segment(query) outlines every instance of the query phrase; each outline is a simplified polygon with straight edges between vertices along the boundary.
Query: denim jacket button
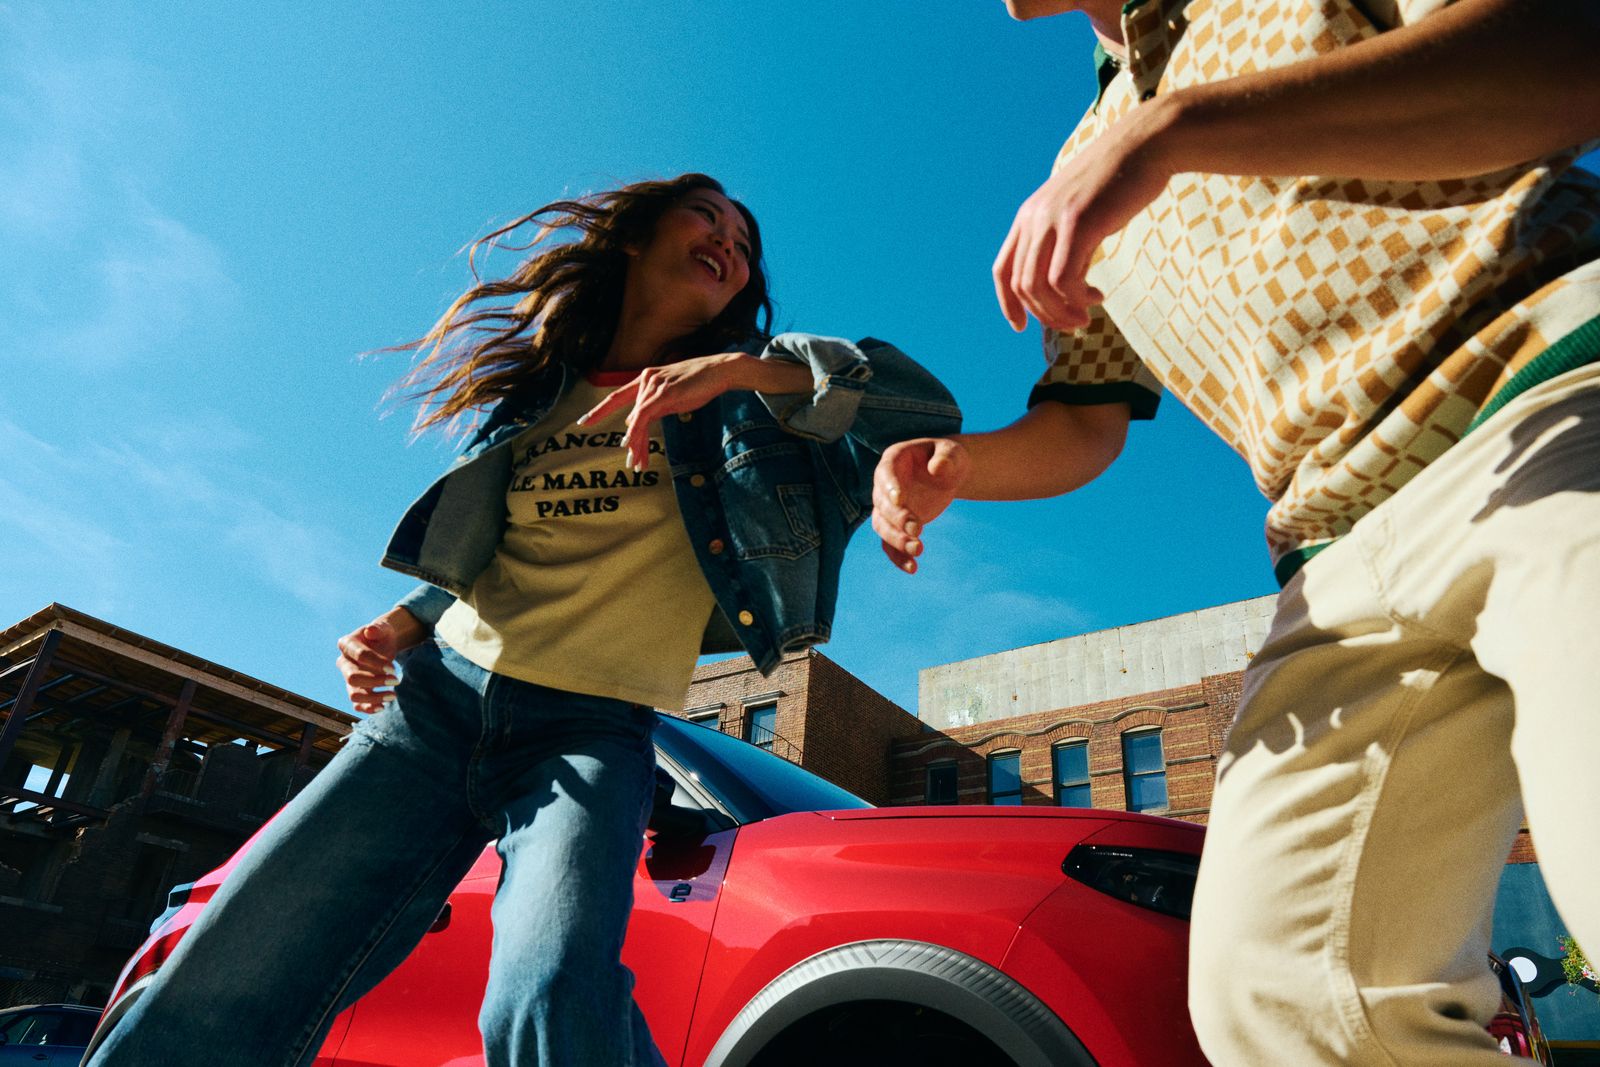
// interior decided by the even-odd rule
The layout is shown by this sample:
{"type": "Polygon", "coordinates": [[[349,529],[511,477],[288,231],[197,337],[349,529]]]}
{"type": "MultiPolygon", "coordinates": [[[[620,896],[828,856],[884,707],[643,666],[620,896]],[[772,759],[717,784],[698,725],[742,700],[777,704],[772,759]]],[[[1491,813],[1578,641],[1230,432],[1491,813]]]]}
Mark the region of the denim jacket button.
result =
{"type": "Polygon", "coordinates": [[[707,546],[708,551],[714,555],[719,555],[724,551],[725,545],[721,539],[712,539],[707,546]]]}
{"type": "Polygon", "coordinates": [[[748,627],[754,624],[754,615],[748,610],[741,610],[738,614],[738,620],[740,624],[748,627]]]}
{"type": "Polygon", "coordinates": [[[694,474],[689,478],[690,485],[695,488],[700,488],[704,486],[706,481],[705,477],[700,474],[694,474]]]}

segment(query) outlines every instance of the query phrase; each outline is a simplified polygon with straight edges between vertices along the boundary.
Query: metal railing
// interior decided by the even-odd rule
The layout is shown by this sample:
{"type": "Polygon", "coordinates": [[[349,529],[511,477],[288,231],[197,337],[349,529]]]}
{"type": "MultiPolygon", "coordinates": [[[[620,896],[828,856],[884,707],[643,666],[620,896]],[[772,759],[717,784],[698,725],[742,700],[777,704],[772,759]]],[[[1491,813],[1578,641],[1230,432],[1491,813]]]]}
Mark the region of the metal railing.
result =
{"type": "Polygon", "coordinates": [[[722,732],[738,737],[797,765],[803,765],[803,749],[769,727],[751,724],[747,715],[739,715],[721,724],[722,732]]]}

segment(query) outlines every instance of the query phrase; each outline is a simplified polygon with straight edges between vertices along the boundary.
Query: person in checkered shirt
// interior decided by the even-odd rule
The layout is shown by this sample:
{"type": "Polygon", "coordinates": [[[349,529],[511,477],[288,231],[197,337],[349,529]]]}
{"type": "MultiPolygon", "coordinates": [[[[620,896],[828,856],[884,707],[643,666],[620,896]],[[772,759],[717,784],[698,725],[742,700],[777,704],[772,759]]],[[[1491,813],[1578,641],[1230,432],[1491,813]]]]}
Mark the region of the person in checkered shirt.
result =
{"type": "Polygon", "coordinates": [[[876,473],[874,527],[894,564],[915,574],[924,530],[954,499],[1026,499],[1066,493],[1097,477],[1120,453],[1129,421],[1151,417],[1170,391],[1242,455],[1271,504],[1264,533],[1282,590],[1272,631],[1248,670],[1239,712],[1222,755],[1193,916],[1189,1003],[1202,1047],[1215,1064],[1486,1065],[1501,1062],[1484,1028],[1500,996],[1484,961],[1500,867],[1526,819],[1554,900],[1580,944],[1600,946],[1600,832],[1590,814],[1600,740],[1600,178],[1571,164],[1600,139],[1600,4],[1564,0],[1007,0],[1019,20],[1081,9],[1095,28],[1101,92],[1063,148],[1051,176],[1021,207],[993,268],[1001,311],[1016,330],[1032,315],[1045,327],[1046,366],[1019,421],[993,432],[905,442],[886,451],[876,473]]]}

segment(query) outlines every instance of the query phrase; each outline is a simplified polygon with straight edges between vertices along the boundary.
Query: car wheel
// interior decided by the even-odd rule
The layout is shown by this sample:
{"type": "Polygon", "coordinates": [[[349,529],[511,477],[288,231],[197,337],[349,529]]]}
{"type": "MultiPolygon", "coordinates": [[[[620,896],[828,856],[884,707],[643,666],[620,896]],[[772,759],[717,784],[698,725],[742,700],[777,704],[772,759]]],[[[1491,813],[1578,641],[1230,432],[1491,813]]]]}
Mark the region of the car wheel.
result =
{"type": "Polygon", "coordinates": [[[1004,1067],[1015,1062],[970,1026],[942,1012],[915,1004],[879,1000],[837,1005],[792,1024],[751,1060],[750,1067],[811,1067],[822,1062],[832,1067],[879,1066],[891,1063],[915,1063],[922,1067],[972,1067],[979,1064],[1004,1067]]]}

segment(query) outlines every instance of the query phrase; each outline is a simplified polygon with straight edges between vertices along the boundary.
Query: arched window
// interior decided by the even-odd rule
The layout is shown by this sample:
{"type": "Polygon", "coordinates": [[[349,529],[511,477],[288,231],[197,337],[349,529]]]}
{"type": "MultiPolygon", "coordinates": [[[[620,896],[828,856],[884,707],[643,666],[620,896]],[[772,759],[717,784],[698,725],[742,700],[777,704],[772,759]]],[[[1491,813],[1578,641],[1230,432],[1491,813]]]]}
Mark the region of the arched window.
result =
{"type": "Polygon", "coordinates": [[[997,805],[1021,805],[1020,751],[1014,751],[992,754],[989,758],[989,803],[997,805]]]}
{"type": "Polygon", "coordinates": [[[1088,758],[1088,742],[1084,739],[1077,739],[1057,744],[1052,751],[1053,775],[1058,806],[1093,807],[1090,782],[1088,758]]]}
{"type": "Polygon", "coordinates": [[[1122,735],[1123,764],[1127,810],[1139,812],[1165,810],[1168,806],[1164,758],[1160,728],[1151,727],[1131,730],[1122,735]]]}

